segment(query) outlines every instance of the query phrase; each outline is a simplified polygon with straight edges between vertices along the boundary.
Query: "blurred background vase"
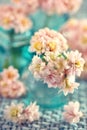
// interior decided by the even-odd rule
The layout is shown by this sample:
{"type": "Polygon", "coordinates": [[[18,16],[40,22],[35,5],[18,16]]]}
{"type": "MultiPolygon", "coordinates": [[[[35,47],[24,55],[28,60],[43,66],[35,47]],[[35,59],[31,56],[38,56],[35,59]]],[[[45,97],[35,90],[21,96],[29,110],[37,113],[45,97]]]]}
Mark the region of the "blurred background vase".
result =
{"type": "Polygon", "coordinates": [[[0,71],[2,71],[2,69],[8,67],[10,65],[12,65],[19,70],[20,73],[22,73],[24,68],[30,63],[33,56],[33,53],[30,53],[28,50],[29,45],[29,41],[33,32],[32,30],[29,30],[23,33],[19,33],[17,34],[13,31],[15,30],[10,29],[12,30],[5,30],[2,28],[0,28],[0,60],[1,58],[0,67],[0,71]]]}
{"type": "Polygon", "coordinates": [[[35,12],[30,16],[33,22],[35,32],[36,31],[40,29],[40,28],[49,27],[51,29],[57,30],[60,29],[61,26],[66,22],[67,22],[67,21],[69,18],[69,14],[64,14],[60,15],[56,14],[49,15],[45,12],[43,10],[39,9],[39,10],[35,12]]]}
{"type": "Polygon", "coordinates": [[[68,101],[68,96],[63,96],[65,95],[61,92],[59,92],[59,88],[48,88],[48,86],[45,82],[44,84],[43,81],[37,80],[35,79],[31,73],[31,72],[26,71],[23,73],[22,80],[23,81],[24,81],[27,87],[27,91],[28,89],[26,96],[27,97],[24,97],[23,101],[26,105],[30,102],[32,102],[36,101],[38,105],[40,105],[41,108],[48,109],[53,109],[63,107],[68,101]]]}

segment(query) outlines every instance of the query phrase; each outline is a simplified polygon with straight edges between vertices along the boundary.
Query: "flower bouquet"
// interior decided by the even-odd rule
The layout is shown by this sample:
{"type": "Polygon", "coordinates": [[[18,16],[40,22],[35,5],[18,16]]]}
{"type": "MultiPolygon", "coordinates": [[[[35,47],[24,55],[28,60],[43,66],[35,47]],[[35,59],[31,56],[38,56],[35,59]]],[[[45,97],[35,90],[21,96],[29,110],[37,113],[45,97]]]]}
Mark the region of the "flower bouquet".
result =
{"type": "Polygon", "coordinates": [[[23,78],[26,84],[29,88],[29,98],[31,98],[31,101],[37,101],[37,103],[41,106],[45,108],[56,108],[61,106],[65,104],[66,100],[65,102],[66,97],[64,97],[70,93],[73,93],[75,89],[78,89],[79,83],[76,82],[75,79],[76,76],[80,76],[82,71],[83,71],[83,67],[85,62],[81,55],[77,50],[75,51],[70,51],[68,47],[66,39],[59,33],[53,30],[47,29],[49,28],[43,28],[45,29],[40,29],[39,31],[35,33],[30,42],[30,47],[29,49],[31,52],[35,52],[36,54],[33,58],[31,63],[29,66],[29,73],[25,72],[23,76],[23,78]]]}

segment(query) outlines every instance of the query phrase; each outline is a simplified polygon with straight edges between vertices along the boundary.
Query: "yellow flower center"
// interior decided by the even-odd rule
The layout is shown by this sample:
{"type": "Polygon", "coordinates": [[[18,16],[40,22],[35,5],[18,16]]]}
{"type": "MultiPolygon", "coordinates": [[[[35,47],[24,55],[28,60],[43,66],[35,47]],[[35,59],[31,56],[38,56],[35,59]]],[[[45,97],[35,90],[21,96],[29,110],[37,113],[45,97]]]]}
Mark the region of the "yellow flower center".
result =
{"type": "Polygon", "coordinates": [[[40,64],[37,64],[35,68],[37,72],[38,71],[40,70],[40,64]]]}
{"type": "Polygon", "coordinates": [[[78,22],[74,19],[72,19],[69,21],[69,25],[73,25],[72,26],[76,24],[78,22]]]}
{"type": "Polygon", "coordinates": [[[21,1],[19,0],[14,0],[14,2],[19,3],[21,1]]]}
{"type": "Polygon", "coordinates": [[[36,42],[35,44],[34,42],[34,47],[37,51],[41,51],[42,49],[42,44],[40,42],[36,42]]]}
{"type": "Polygon", "coordinates": [[[7,76],[10,80],[11,79],[15,76],[15,74],[11,72],[7,72],[7,76]]]}
{"type": "Polygon", "coordinates": [[[82,39],[82,43],[85,44],[87,44],[87,37],[83,37],[82,39]]]}
{"type": "Polygon", "coordinates": [[[10,18],[4,18],[3,21],[3,23],[7,25],[10,24],[11,20],[10,22],[10,18]]]}
{"type": "Polygon", "coordinates": [[[50,58],[54,61],[55,61],[55,57],[54,54],[50,54],[50,58]]]}
{"type": "Polygon", "coordinates": [[[56,43],[52,42],[51,42],[47,44],[49,46],[50,50],[50,51],[54,51],[56,48],[56,43]]]}
{"type": "Polygon", "coordinates": [[[76,67],[81,67],[81,65],[80,61],[78,61],[75,63],[76,67]]]}
{"type": "Polygon", "coordinates": [[[6,82],[3,82],[2,86],[5,87],[7,87],[8,86],[6,82]]]}
{"type": "Polygon", "coordinates": [[[27,26],[28,24],[28,20],[27,19],[23,19],[22,18],[21,23],[23,26],[27,26]]]}
{"type": "Polygon", "coordinates": [[[68,88],[66,89],[70,88],[69,81],[66,77],[65,82],[65,88],[68,88]]]}
{"type": "Polygon", "coordinates": [[[84,26],[83,29],[85,31],[87,31],[87,26],[84,26]]]}
{"type": "Polygon", "coordinates": [[[64,67],[64,65],[62,61],[59,61],[57,65],[58,71],[63,69],[64,67]]]}
{"type": "Polygon", "coordinates": [[[12,118],[13,117],[17,117],[18,115],[19,110],[18,109],[17,107],[13,107],[10,112],[12,118]]]}

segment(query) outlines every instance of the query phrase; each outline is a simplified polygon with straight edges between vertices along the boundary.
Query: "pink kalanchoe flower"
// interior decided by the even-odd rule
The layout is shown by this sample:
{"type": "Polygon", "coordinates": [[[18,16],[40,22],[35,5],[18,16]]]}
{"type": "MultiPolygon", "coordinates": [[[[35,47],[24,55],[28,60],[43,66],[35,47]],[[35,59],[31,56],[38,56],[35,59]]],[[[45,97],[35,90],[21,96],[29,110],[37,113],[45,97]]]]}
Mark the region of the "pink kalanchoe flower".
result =
{"type": "Polygon", "coordinates": [[[77,89],[78,89],[79,85],[79,83],[75,82],[76,75],[74,69],[73,71],[72,67],[68,66],[69,68],[64,70],[64,76],[61,87],[61,92],[62,90],[65,96],[69,94],[70,93],[74,93],[74,90],[77,89]]]}
{"type": "Polygon", "coordinates": [[[12,82],[9,89],[8,96],[10,98],[16,98],[20,97],[26,93],[26,89],[24,85],[21,81],[14,81],[16,82],[12,82]]]}
{"type": "Polygon", "coordinates": [[[48,64],[43,70],[41,74],[41,78],[43,78],[45,84],[46,83],[47,83],[49,88],[53,87],[56,88],[61,86],[61,82],[63,81],[64,76],[62,72],[60,74],[57,69],[54,69],[54,66],[49,62],[48,64]]]}
{"type": "Polygon", "coordinates": [[[77,51],[72,51],[67,54],[68,59],[70,66],[73,70],[77,76],[80,76],[82,71],[83,71],[83,69],[85,62],[83,58],[82,59],[82,54],[80,53],[76,50],[77,51]]]}
{"type": "Polygon", "coordinates": [[[86,46],[87,40],[87,20],[86,19],[80,20],[74,19],[70,19],[62,28],[60,31],[61,31],[61,32],[68,41],[68,43],[70,46],[70,48],[74,50],[77,49],[80,51],[85,53],[87,49],[87,44],[86,46]]]}
{"type": "Polygon", "coordinates": [[[0,5],[0,26],[1,26],[6,29],[14,28],[13,27],[13,22],[12,24],[13,17],[13,15],[12,17],[10,12],[14,9],[12,9],[13,7],[9,5],[0,5]]]}
{"type": "Polygon", "coordinates": [[[82,2],[82,0],[39,0],[39,1],[41,8],[49,14],[58,13],[58,14],[73,13],[77,12],[80,7],[80,6],[82,2]]]}
{"type": "Polygon", "coordinates": [[[26,93],[26,89],[24,85],[21,81],[17,81],[9,82],[6,80],[7,81],[3,80],[0,82],[0,94],[2,97],[11,98],[17,98],[25,94],[26,93]]]}
{"type": "Polygon", "coordinates": [[[61,30],[62,34],[64,35],[67,40],[70,47],[70,48],[74,50],[77,49],[81,52],[86,62],[85,63],[84,70],[81,76],[81,77],[86,78],[87,78],[87,19],[78,20],[76,19],[70,19],[63,27],[61,30]]]}
{"type": "Polygon", "coordinates": [[[23,106],[25,105],[21,104],[17,104],[11,103],[11,105],[7,106],[6,107],[4,111],[4,115],[5,119],[8,119],[9,121],[18,122],[21,115],[23,111],[23,106]]]}
{"type": "Polygon", "coordinates": [[[30,14],[34,12],[38,9],[39,5],[39,4],[38,0],[13,0],[11,1],[16,4],[14,5],[19,8],[23,8],[22,9],[25,14],[30,14]]]}
{"type": "Polygon", "coordinates": [[[54,68],[58,69],[58,72],[62,72],[66,69],[68,68],[68,64],[67,59],[64,59],[66,58],[62,55],[65,53],[60,53],[57,51],[56,53],[52,52],[46,52],[43,57],[46,62],[51,63],[47,65],[50,65],[49,68],[52,68],[50,67],[54,68]],[[54,67],[54,66],[55,66],[56,67],[54,67]]]}
{"type": "Polygon", "coordinates": [[[9,82],[15,81],[19,78],[19,74],[17,69],[16,69],[12,66],[8,67],[6,70],[5,68],[1,74],[3,79],[8,81],[9,82]]]}
{"type": "Polygon", "coordinates": [[[0,14],[0,26],[5,29],[7,30],[14,29],[15,32],[17,33],[21,33],[25,32],[30,29],[31,29],[32,25],[32,24],[31,20],[24,15],[21,9],[18,9],[12,6],[8,5],[3,5],[1,6],[0,7],[0,11],[1,9],[0,14]]]}
{"type": "Polygon", "coordinates": [[[79,108],[80,106],[79,102],[69,102],[69,104],[64,106],[65,113],[64,111],[63,115],[65,120],[70,123],[75,123],[79,122],[79,121],[82,116],[83,115],[81,111],[79,111],[79,108]]]}
{"type": "Polygon", "coordinates": [[[36,55],[36,56],[33,57],[31,65],[30,64],[29,69],[33,74],[36,79],[40,79],[41,77],[41,73],[43,70],[45,66],[45,62],[43,62],[41,58],[36,55]]]}
{"type": "Polygon", "coordinates": [[[0,73],[0,96],[8,98],[17,98],[25,94],[26,92],[26,88],[24,84],[22,83],[23,82],[18,80],[19,76],[18,70],[14,68],[11,66],[7,69],[4,69],[3,72],[0,73]]]}
{"type": "Polygon", "coordinates": [[[74,79],[69,79],[72,77],[68,77],[64,79],[62,91],[63,91],[65,96],[69,93],[74,93],[74,90],[77,89],[78,89],[79,83],[78,83],[74,81],[72,80],[74,79]]]}
{"type": "Polygon", "coordinates": [[[18,14],[18,17],[16,14],[16,20],[17,20],[15,24],[14,25],[15,31],[16,33],[21,32],[22,33],[28,31],[30,28],[31,30],[32,24],[32,23],[30,19],[25,16],[21,15],[20,14],[20,18],[18,14]]]}
{"type": "Polygon", "coordinates": [[[40,29],[39,31],[35,33],[30,42],[31,46],[30,45],[30,50],[33,52],[37,52],[35,53],[39,54],[43,53],[47,51],[54,52],[59,51],[57,52],[62,52],[68,49],[68,44],[67,46],[66,40],[61,34],[53,30],[47,29],[49,28],[43,28],[45,29],[40,29]]]}
{"type": "Polygon", "coordinates": [[[8,98],[6,97],[9,97],[10,85],[12,84],[4,80],[1,80],[0,83],[0,96],[8,98]]]}
{"type": "Polygon", "coordinates": [[[53,88],[59,87],[64,78],[64,71],[66,67],[67,69],[67,63],[65,59],[63,58],[59,58],[58,55],[54,54],[56,53],[49,52],[51,53],[47,52],[46,55],[42,56],[44,57],[42,58],[38,56],[37,55],[33,57],[31,65],[30,64],[29,69],[33,74],[36,80],[39,79],[37,80],[42,80],[49,85],[47,86],[49,87],[55,87],[53,88]]]}
{"type": "Polygon", "coordinates": [[[36,105],[36,102],[32,103],[30,103],[30,105],[25,108],[23,112],[23,115],[24,119],[29,120],[27,121],[32,122],[39,119],[40,117],[39,106],[36,105]]]}

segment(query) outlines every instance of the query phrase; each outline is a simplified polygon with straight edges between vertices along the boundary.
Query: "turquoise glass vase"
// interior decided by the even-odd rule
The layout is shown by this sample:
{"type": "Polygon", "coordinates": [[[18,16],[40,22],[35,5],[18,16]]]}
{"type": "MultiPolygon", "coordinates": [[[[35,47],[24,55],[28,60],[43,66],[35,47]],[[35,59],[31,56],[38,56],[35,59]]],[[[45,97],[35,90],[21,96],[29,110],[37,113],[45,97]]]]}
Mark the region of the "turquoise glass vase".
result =
{"type": "Polygon", "coordinates": [[[60,15],[56,14],[51,15],[47,15],[47,13],[39,9],[39,10],[35,12],[35,13],[31,15],[31,18],[33,22],[35,32],[36,31],[40,29],[40,28],[49,27],[51,29],[58,30],[66,21],[67,23],[67,21],[69,18],[69,14],[64,14],[60,15]]]}
{"type": "Polygon", "coordinates": [[[62,106],[65,105],[68,101],[68,96],[63,96],[65,95],[61,92],[59,92],[59,88],[48,88],[48,85],[42,81],[38,80],[35,79],[31,73],[32,72],[25,71],[22,77],[22,81],[24,81],[24,82],[27,87],[27,92],[26,97],[24,97],[23,101],[26,105],[30,102],[32,102],[36,101],[38,105],[42,108],[47,109],[55,109],[60,107],[64,107],[62,106]]]}
{"type": "Polygon", "coordinates": [[[20,73],[22,73],[25,67],[30,63],[33,56],[33,53],[30,53],[28,50],[29,46],[29,42],[33,32],[32,30],[29,30],[23,33],[16,34],[14,31],[15,30],[5,30],[1,28],[0,29],[0,57],[1,61],[0,65],[0,69],[2,72],[2,69],[8,67],[10,65],[12,65],[19,70],[20,73]]]}

